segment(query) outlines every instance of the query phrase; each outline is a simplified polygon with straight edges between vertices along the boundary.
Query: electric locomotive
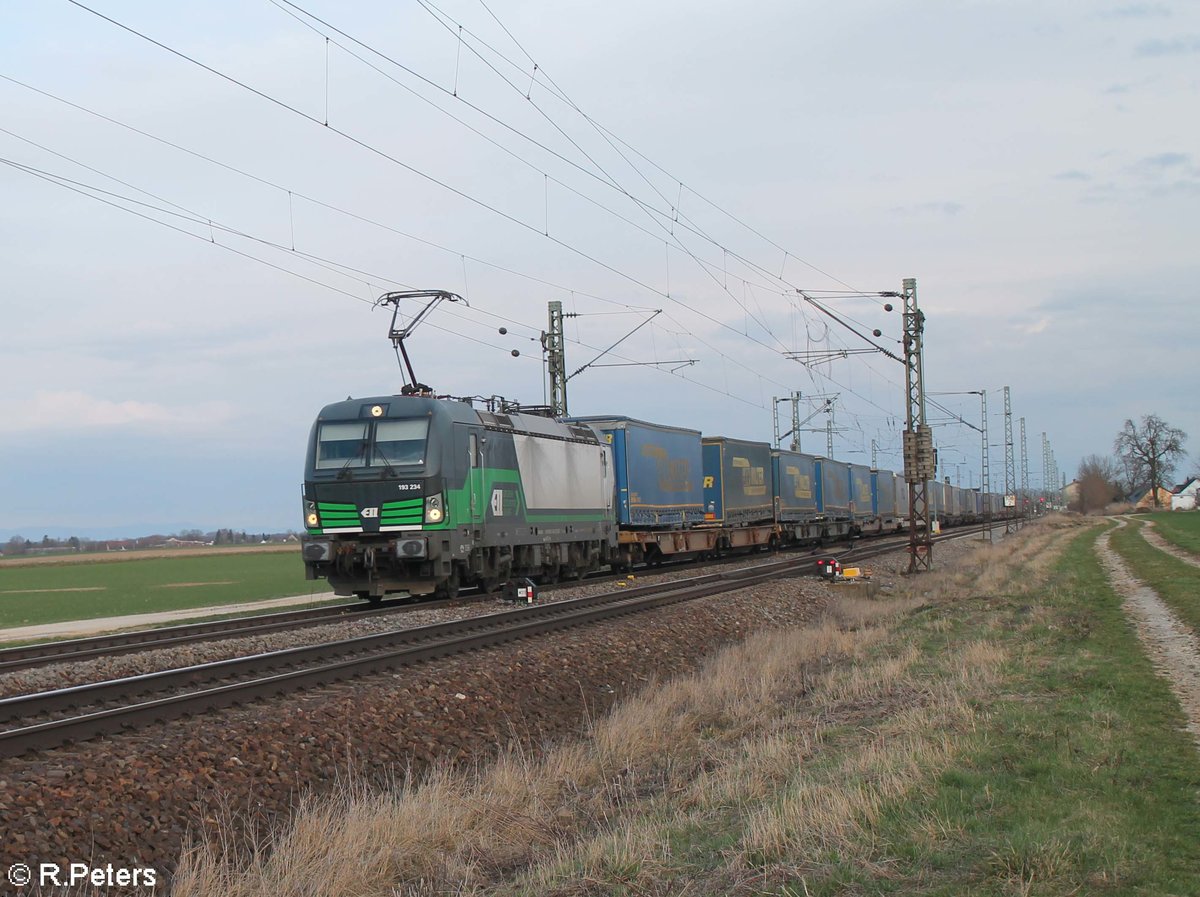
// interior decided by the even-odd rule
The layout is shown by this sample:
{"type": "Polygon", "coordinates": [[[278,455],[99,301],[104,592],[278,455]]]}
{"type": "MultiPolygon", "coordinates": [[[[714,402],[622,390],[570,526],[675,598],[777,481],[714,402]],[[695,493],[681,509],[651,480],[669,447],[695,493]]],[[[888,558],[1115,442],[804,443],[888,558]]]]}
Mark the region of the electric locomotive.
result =
{"type": "Polygon", "coordinates": [[[389,593],[454,597],[462,584],[476,585],[488,591],[515,576],[551,581],[563,576],[578,577],[609,562],[616,545],[612,461],[608,444],[587,424],[564,423],[537,414],[477,409],[468,401],[413,394],[351,399],[325,406],[313,426],[308,443],[303,501],[306,532],[301,541],[307,579],[326,578],[336,593],[377,601],[389,593]]]}

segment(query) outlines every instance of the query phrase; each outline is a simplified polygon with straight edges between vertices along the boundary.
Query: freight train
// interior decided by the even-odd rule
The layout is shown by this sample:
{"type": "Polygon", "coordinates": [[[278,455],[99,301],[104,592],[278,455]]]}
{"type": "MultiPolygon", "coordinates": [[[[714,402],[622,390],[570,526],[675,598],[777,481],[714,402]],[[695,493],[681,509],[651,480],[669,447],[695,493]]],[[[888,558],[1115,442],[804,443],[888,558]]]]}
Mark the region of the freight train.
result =
{"type": "MultiPolygon", "coordinates": [[[[895,473],[751,442],[617,416],[558,418],[492,401],[476,408],[473,401],[416,394],[350,399],[325,406],[313,425],[307,449],[303,502],[305,525],[302,552],[308,580],[326,579],[337,593],[377,601],[391,593],[453,597],[465,584],[489,591],[514,578],[533,578],[543,582],[579,577],[604,567],[623,569],[676,557],[713,556],[736,549],[777,548],[899,530],[908,522],[908,487],[895,473]]],[[[973,522],[987,513],[1002,517],[1002,498],[934,481],[929,484],[930,516],[945,526],[973,522]]]]}

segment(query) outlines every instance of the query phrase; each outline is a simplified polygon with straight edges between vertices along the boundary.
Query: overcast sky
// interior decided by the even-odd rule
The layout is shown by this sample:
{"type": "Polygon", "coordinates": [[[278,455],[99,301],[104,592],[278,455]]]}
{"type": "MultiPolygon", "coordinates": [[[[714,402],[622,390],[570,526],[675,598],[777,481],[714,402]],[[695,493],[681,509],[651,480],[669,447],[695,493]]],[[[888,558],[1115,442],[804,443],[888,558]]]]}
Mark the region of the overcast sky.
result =
{"type": "MultiPolygon", "coordinates": [[[[1068,477],[1087,453],[1107,454],[1124,419],[1154,412],[1189,433],[1193,458],[1200,456],[1200,257],[1200,5],[1192,3],[952,2],[478,2],[149,2],[88,0],[87,8],[61,0],[9,0],[0,12],[0,261],[0,535],[125,534],[183,528],[299,529],[305,441],[315,413],[332,400],[396,392],[402,380],[375,297],[390,289],[441,288],[463,294],[470,306],[442,305],[410,342],[418,377],[444,393],[544,400],[540,335],[549,299],[568,310],[568,371],[583,365],[658,309],[663,311],[600,363],[570,380],[571,413],[627,415],[767,442],[773,396],[836,394],[834,455],[866,463],[874,440],[880,467],[898,469],[904,369],[878,352],[803,365],[788,356],[867,345],[801,299],[797,289],[826,299],[839,316],[898,350],[899,314],[831,291],[894,291],[911,275],[927,318],[926,377],[930,392],[988,391],[993,492],[1004,486],[1003,392],[1011,386],[1014,422],[1026,418],[1030,485],[1041,486],[1043,431],[1068,477]]],[[[932,409],[945,476],[979,485],[980,434],[932,409]]],[[[942,405],[978,426],[979,396],[944,395],[942,405]]],[[[823,452],[826,433],[804,432],[802,448],[823,452]]]]}

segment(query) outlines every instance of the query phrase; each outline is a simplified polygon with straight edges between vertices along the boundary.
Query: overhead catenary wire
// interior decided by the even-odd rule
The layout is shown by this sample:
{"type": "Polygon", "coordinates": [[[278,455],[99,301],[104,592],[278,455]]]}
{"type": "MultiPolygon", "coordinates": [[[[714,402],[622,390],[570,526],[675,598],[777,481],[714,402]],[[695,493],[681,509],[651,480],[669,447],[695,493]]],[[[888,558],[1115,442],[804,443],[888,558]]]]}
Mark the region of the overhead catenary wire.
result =
{"type": "MultiPolygon", "coordinates": [[[[696,262],[712,277],[715,282],[717,281],[715,273],[715,266],[711,263],[707,263],[700,260],[690,253],[689,253],[696,262]]],[[[591,119],[587,117],[585,113],[572,101],[559,89],[556,94],[557,96],[586,118],[591,122],[591,119]]],[[[721,246],[723,254],[723,258],[725,258],[729,252],[724,246],[701,232],[701,231],[693,229],[693,233],[695,233],[708,239],[716,246],[721,246]]],[[[752,265],[755,268],[768,276],[771,276],[769,272],[764,268],[753,263],[746,259],[740,254],[734,253],[737,258],[745,263],[752,265]]],[[[418,0],[418,3],[423,7],[427,9],[431,9],[431,11],[436,8],[432,2],[432,0],[418,0]]],[[[458,32],[461,35],[465,30],[462,25],[462,24],[446,16],[448,22],[452,23],[459,29],[458,32]]],[[[619,188],[628,197],[636,202],[641,202],[635,197],[628,191],[623,188],[619,188]]],[[[891,356],[894,360],[897,357],[891,353],[887,350],[880,347],[876,345],[876,348],[880,351],[891,356]]],[[[501,76],[503,80],[515,89],[517,89],[515,84],[510,79],[504,78],[501,76]]],[[[665,196],[662,195],[661,191],[659,191],[651,185],[652,189],[655,189],[655,191],[664,201],[668,201],[665,196]]],[[[508,31],[507,27],[504,26],[502,22],[501,23],[497,17],[497,21],[505,31],[507,33],[511,36],[511,32],[508,31]]],[[[848,389],[852,393],[857,395],[857,391],[851,389],[843,384],[839,384],[844,388],[848,389]]],[[[526,52],[522,46],[521,48],[522,52],[533,62],[532,57],[526,52]]],[[[832,278],[843,285],[849,287],[845,282],[835,278],[832,278]]],[[[514,64],[501,54],[497,53],[499,56],[509,62],[510,65],[514,64]]],[[[676,213],[675,217],[677,221],[678,211],[677,207],[671,210],[676,213]]],[[[495,18],[495,14],[489,9],[488,10],[489,14],[495,18]]],[[[749,282],[744,279],[743,278],[743,284],[748,286],[749,282]]],[[[492,48],[484,42],[480,42],[487,46],[495,52],[494,48],[492,48]]],[[[494,72],[495,68],[485,61],[494,72]]],[[[749,336],[748,332],[743,332],[742,335],[745,336],[749,336]]],[[[746,310],[744,304],[740,303],[737,304],[741,305],[744,310],[746,310]]],[[[288,2],[291,6],[291,0],[284,0],[284,2],[288,2]]],[[[447,23],[443,22],[444,27],[449,27],[447,23]]],[[[861,291],[853,291],[851,287],[851,291],[866,295],[861,293],[861,291]]],[[[680,183],[680,190],[682,193],[682,183],[680,183]]],[[[815,268],[815,266],[809,266],[814,268],[814,270],[820,270],[815,268]]],[[[798,260],[803,261],[803,259],[799,259],[799,257],[797,257],[798,260]]],[[[536,69],[537,67],[536,62],[534,64],[536,69]]],[[[734,328],[727,327],[727,329],[732,329],[734,328]]],[[[636,166],[630,166],[635,168],[636,172],[636,166]]],[[[541,112],[540,107],[538,112],[541,112]]],[[[589,160],[592,157],[588,156],[589,160]]],[[[608,172],[605,172],[606,177],[608,172]]],[[[647,183],[650,183],[647,178],[647,183]]],[[[893,380],[893,382],[899,382],[894,380],[893,380]]],[[[515,38],[512,39],[516,42],[515,38]]],[[[470,33],[468,30],[466,33],[470,33]]],[[[646,208],[650,208],[648,205],[646,208]]],[[[785,292],[783,295],[787,295],[785,292]]],[[[877,404],[876,407],[880,407],[877,404]]],[[[444,12],[442,15],[445,16],[444,12]]],[[[549,78],[548,74],[546,77],[549,78]]],[[[545,115],[544,111],[542,114],[545,115]]],[[[638,173],[641,174],[640,170],[638,173]]],[[[644,175],[642,175],[644,180],[644,175]]],[[[779,339],[776,337],[777,341],[779,339]]],[[[440,13],[440,9],[438,12],[440,13]]],[[[479,55],[478,53],[475,55],[479,55]]],[[[669,261],[669,255],[668,258],[669,261]]],[[[782,277],[782,271],[781,274],[782,277]]],[[[669,294],[669,288],[668,291],[669,294]]]]}
{"type": "MultiPolygon", "coordinates": [[[[639,306],[546,279],[407,232],[381,221],[355,212],[292,187],[286,186],[147,131],[4,74],[0,73],[0,78],[43,96],[136,134],[293,197],[405,238],[487,267],[562,291],[576,293],[587,298],[637,311],[647,310],[645,306],[639,306]]],[[[30,143],[34,142],[13,132],[7,132],[16,138],[30,143]]],[[[56,155],[62,155],[55,151],[35,143],[39,148],[56,155]]]]}
{"type": "MultiPolygon", "coordinates": [[[[620,144],[664,175],[679,188],[679,197],[673,205],[625,156],[626,161],[664,201],[671,205],[673,212],[678,213],[684,189],[737,224],[783,253],[784,265],[788,256],[795,259],[817,273],[853,290],[846,282],[823,270],[796,253],[787,249],[712,200],[685,184],[683,180],[648,157],[600,123],[576,104],[533,57],[492,10],[481,0],[482,6],[532,64],[535,79],[539,76],[543,79],[550,95],[560,100],[581,116],[590,126],[620,144]]],[[[468,29],[464,29],[467,34],[476,39],[517,71],[523,71],[520,66],[468,29]]],[[[448,21],[462,29],[462,24],[445,13],[441,13],[448,21]]],[[[431,0],[418,0],[421,6],[437,8],[431,0]]],[[[783,280],[782,270],[778,279],[783,280]]]]}
{"type": "MultiPolygon", "coordinates": [[[[16,137],[56,156],[105,177],[115,181],[131,189],[171,206],[180,212],[174,213],[170,210],[157,207],[153,207],[143,203],[141,205],[148,207],[165,214],[176,214],[186,220],[198,225],[207,226],[210,230],[214,228],[228,234],[244,238],[279,251],[289,251],[297,256],[305,258],[331,271],[336,272],[340,269],[349,270],[367,277],[373,277],[376,282],[383,283],[390,283],[401,288],[410,289],[415,288],[411,285],[403,283],[383,275],[375,274],[325,259],[315,255],[294,249],[264,238],[254,236],[245,232],[220,223],[200,213],[185,208],[171,201],[117,178],[91,166],[87,166],[75,159],[66,155],[50,149],[13,133],[12,136],[16,137]]],[[[126,197],[120,197],[116,194],[58,176],[45,172],[41,172],[28,166],[24,166],[17,163],[8,163],[13,167],[18,168],[32,174],[37,174],[45,179],[63,186],[72,185],[73,190],[95,199],[99,197],[87,192],[89,190],[108,195],[110,199],[120,198],[128,202],[139,202],[126,197]]],[[[370,301],[359,296],[348,292],[273,264],[263,261],[263,263],[286,273],[291,273],[308,281],[362,301],[370,301]]],[[[681,377],[689,382],[718,393],[732,397],[742,401],[742,397],[734,395],[726,391],[716,389],[696,380],[681,377]]],[[[738,364],[739,362],[705,341],[699,340],[714,354],[738,364]]],[[[135,213],[139,216],[193,236],[201,236],[173,226],[145,214],[135,213]]],[[[243,257],[253,260],[261,260],[256,257],[240,251],[233,249],[225,244],[217,244],[243,257]]],[[[254,178],[268,185],[275,186],[273,183],[241,171],[237,169],[231,169],[238,173],[254,178]]],[[[126,211],[133,211],[114,202],[103,200],[108,204],[126,211]]],[[[595,350],[597,347],[589,345],[580,340],[572,340],[587,348],[595,350]]],[[[626,306],[631,312],[644,311],[648,310],[633,306],[626,306]]],[[[370,286],[370,281],[361,281],[366,286],[370,286]]],[[[174,144],[169,144],[179,149],[187,150],[174,144]]],[[[500,318],[510,323],[518,323],[511,320],[500,318]]],[[[533,330],[532,325],[521,325],[533,330]]],[[[203,156],[207,161],[215,161],[203,156]]],[[[217,242],[211,238],[208,242],[217,242]]],[[[288,188],[278,187],[283,191],[288,188]]],[[[694,338],[699,338],[689,333],[694,338]]],[[[579,295],[591,295],[585,293],[579,295]]],[[[482,343],[486,345],[493,345],[486,343],[482,343]]]]}
{"type": "MultiPolygon", "coordinates": [[[[91,8],[78,0],[67,0],[73,5],[155,46],[259,97],[276,106],[341,137],[346,140],[526,230],[542,234],[536,226],[456,187],[343,130],[324,124],[317,118],[286,102],[206,64],[183,52],[153,38],[134,28],[91,8]]],[[[755,337],[742,334],[728,324],[654,287],[642,280],[612,265],[553,235],[541,235],[546,239],[592,263],[646,290],[680,305],[692,313],[736,334],[740,335],[775,353],[779,351],[755,337]]],[[[739,366],[754,371],[748,365],[738,362],[739,366]]]]}
{"type": "MultiPolygon", "coordinates": [[[[123,205],[118,200],[141,206],[146,209],[174,216],[193,224],[207,226],[220,232],[243,238],[284,253],[302,257],[335,273],[338,269],[359,270],[295,250],[281,244],[234,229],[178,206],[179,211],[156,206],[0,157],[0,163],[119,210],[218,247],[246,259],[371,306],[376,302],[375,296],[364,297],[221,242],[155,217],[147,212],[123,205]]],[[[692,385],[754,407],[762,406],[734,393],[682,375],[678,371],[654,368],[657,373],[675,377],[692,385]]],[[[508,348],[432,322],[426,322],[427,327],[506,353],[508,348]]],[[[363,281],[364,285],[391,284],[407,289],[412,286],[383,275],[373,274],[374,282],[363,281]]],[[[535,326],[479,309],[472,310],[536,332],[535,326]]],[[[571,340],[582,347],[596,351],[597,347],[581,341],[571,340]]],[[[610,350],[614,357],[631,360],[610,350]]],[[[164,198],[154,197],[162,202],[174,205],[164,198]]]]}
{"type": "MultiPolygon", "coordinates": [[[[714,321],[719,324],[726,329],[730,330],[734,333],[739,336],[747,336],[741,332],[736,329],[733,329],[733,327],[729,327],[720,321],[716,321],[709,315],[702,315],[702,317],[707,317],[710,321],[714,321]]],[[[738,363],[739,366],[749,370],[747,371],[752,371],[752,368],[749,367],[745,365],[741,362],[737,360],[732,359],[732,357],[726,355],[727,359],[729,359],[735,363],[738,363]]],[[[247,85],[242,84],[234,79],[230,79],[230,80],[234,80],[234,83],[238,84],[241,86],[246,86],[246,88],[251,90],[260,96],[267,96],[262,94],[262,92],[255,90],[257,89],[250,88],[249,89],[247,85]]],[[[691,333],[690,330],[686,329],[686,327],[684,327],[684,332],[689,333],[687,334],[693,338],[697,338],[696,337],[695,333],[691,333]]],[[[756,342],[761,345],[765,348],[772,349],[772,347],[770,347],[765,343],[761,341],[753,341],[751,342],[756,342]]],[[[221,74],[221,73],[216,72],[207,66],[205,66],[202,64],[198,64],[198,61],[197,64],[203,67],[208,68],[209,68],[209,71],[214,71],[214,73],[221,74]]],[[[473,261],[479,260],[483,264],[491,264],[481,260],[472,258],[473,261]]],[[[318,120],[312,118],[312,116],[307,116],[305,117],[313,121],[317,121],[318,120]]],[[[87,8],[82,4],[78,4],[78,2],[75,4],[81,8],[87,8]]],[[[683,186],[681,181],[679,187],[680,189],[680,193],[682,193],[683,186]]],[[[186,56],[183,57],[189,61],[197,62],[195,61],[197,60],[192,60],[186,56]]],[[[761,305],[759,309],[758,307],[758,312],[761,316],[762,310],[761,305]]],[[[707,265],[712,266],[712,263],[702,263],[702,266],[707,265]]],[[[690,312],[691,311],[695,311],[695,309],[692,309],[685,305],[684,308],[688,308],[690,312]]],[[[504,266],[497,266],[499,270],[504,270],[504,266]]],[[[278,102],[273,99],[275,98],[265,97],[270,99],[273,102],[278,102]]],[[[588,258],[590,259],[586,253],[584,253],[584,258],[588,258]]],[[[745,284],[750,282],[746,281],[743,277],[743,283],[745,284]]],[[[157,44],[157,42],[153,41],[152,41],[152,37],[147,39],[157,44]]],[[[359,141],[354,138],[349,138],[355,140],[355,143],[359,141]]],[[[524,276],[519,272],[515,272],[519,274],[517,275],[524,276]]],[[[795,258],[799,258],[800,257],[796,257],[797,256],[793,254],[794,259],[795,258]]],[[[103,17],[101,18],[105,18],[109,20],[113,20],[112,19],[108,19],[108,17],[103,17]]],[[[293,109],[293,112],[298,112],[298,110],[293,109]]],[[[674,211],[678,212],[678,208],[673,210],[674,211]]],[[[302,115],[306,115],[303,113],[298,113],[298,114],[302,115]]],[[[503,210],[498,213],[500,213],[504,214],[503,210]]],[[[820,374],[822,378],[823,376],[824,378],[824,374],[820,374]]],[[[286,107],[286,104],[284,104],[284,107],[288,108],[290,107],[286,107]]],[[[94,12],[95,11],[87,10],[90,12],[94,12]]],[[[158,46],[162,46],[162,44],[158,44],[158,46]]],[[[175,55],[183,55],[181,54],[175,53],[177,54],[175,55]]],[[[486,205],[485,203],[485,207],[491,207],[486,205]]],[[[224,77],[229,78],[226,76],[222,76],[220,77],[224,77]]],[[[755,301],[757,301],[756,297],[755,296],[755,301]]],[[[126,26],[122,26],[123,29],[126,26]]],[[[125,30],[133,30],[125,28],[127,29],[125,30]]],[[[451,187],[450,187],[450,189],[455,189],[451,187]]],[[[693,384],[696,381],[692,381],[693,384]]],[[[855,392],[852,389],[851,392],[855,392]]],[[[436,181],[437,182],[438,182],[440,186],[440,182],[436,181]]],[[[139,34],[138,36],[143,36],[139,34]]],[[[405,164],[401,162],[400,164],[405,164]]],[[[116,24],[120,24],[118,23],[113,23],[116,24]]],[[[878,408],[878,405],[875,406],[878,408]]],[[[169,49],[171,48],[167,48],[165,49],[169,49]]],[[[171,51],[174,52],[174,50],[171,51]]],[[[288,247],[283,247],[286,248],[288,247]]],[[[614,269],[609,269],[612,270],[614,269]]],[[[581,293],[582,295],[582,290],[581,293]]],[[[687,379],[689,378],[684,378],[687,379]]]]}
{"type": "MultiPolygon", "coordinates": [[[[706,264],[702,264],[692,251],[675,236],[673,227],[668,227],[651,214],[648,206],[639,200],[612,175],[533,100],[526,94],[526,98],[540,115],[591,163],[602,176],[604,180],[632,201],[656,223],[669,236],[668,245],[674,245],[693,259],[718,287],[749,315],[754,316],[743,302],[719,280],[706,264]]],[[[450,25],[442,19],[442,12],[429,0],[415,0],[449,30],[450,25]]],[[[520,88],[476,52],[476,56],[510,87],[520,93],[520,88]]],[[[782,350],[786,347],[763,318],[755,318],[756,322],[778,343],[782,350]]],[[[647,179],[647,183],[663,201],[670,203],[647,179]]],[[[671,219],[677,222],[677,213],[671,219]]],[[[460,36],[463,28],[459,24],[460,36]]],[[[282,0],[290,4],[291,0],[282,0]]]]}
{"type": "MultiPolygon", "coordinates": [[[[674,236],[673,231],[665,228],[659,218],[669,216],[634,196],[603,168],[599,162],[572,138],[539,106],[531,101],[532,107],[592,164],[596,171],[592,172],[543,143],[462,98],[456,90],[452,92],[367,43],[351,35],[289,0],[269,0],[278,7],[288,6],[442,92],[450,95],[491,120],[577,169],[619,192],[634,202],[643,211],[671,238],[667,241],[691,257],[712,280],[736,303],[749,312],[733,292],[719,282],[713,273],[714,263],[701,261],[693,251],[674,236]]],[[[647,235],[663,239],[625,216],[590,197],[499,143],[453,114],[417,93],[370,62],[339,43],[339,47],[423,101],[433,106],[498,148],[542,174],[547,184],[553,182],[588,202],[593,204],[647,235]]],[[[433,4],[418,0],[419,4],[456,37],[458,47],[464,45],[462,25],[457,23],[457,34],[443,18],[444,14],[433,4]]],[[[501,74],[466,41],[468,48],[514,90],[520,93],[520,87],[501,74]]],[[[756,322],[779,343],[781,350],[786,348],[763,318],[756,318],[756,322]]],[[[319,34],[324,34],[286,9],[287,13],[319,34]]],[[[669,289],[665,291],[665,298],[671,298],[669,289]]],[[[549,235],[547,226],[542,232],[549,235]]]]}
{"type": "MultiPolygon", "coordinates": [[[[681,199],[684,186],[683,182],[649,159],[611,132],[601,126],[568,97],[545,71],[542,67],[538,66],[533,57],[489,7],[481,0],[481,4],[492,18],[496,21],[523,54],[534,66],[534,76],[540,73],[549,83],[553,88],[550,92],[568,105],[596,129],[598,133],[609,135],[660,171],[677,182],[679,186],[679,195],[681,199]]],[[[783,253],[783,267],[785,267],[788,256],[795,258],[813,270],[848,288],[847,292],[865,295],[862,291],[856,290],[844,281],[833,276],[786,249],[737,217],[728,212],[707,198],[693,191],[689,191],[696,195],[708,204],[764,240],[768,242],[783,253]]],[[[839,323],[869,343],[882,353],[898,361],[898,357],[892,353],[856,331],[836,316],[830,315],[839,323]]],[[[639,175],[665,202],[670,202],[637,167],[628,161],[628,157],[622,156],[639,175]]],[[[505,56],[485,42],[480,41],[499,57],[515,68],[520,68],[505,56]]],[[[427,8],[433,6],[432,0],[418,0],[419,4],[427,8]]],[[[676,221],[678,218],[678,198],[672,209],[676,221]]],[[[754,267],[769,276],[770,272],[761,266],[755,264],[754,267]]],[[[778,279],[784,281],[784,271],[782,267],[778,279]]],[[[728,255],[726,249],[722,245],[723,259],[728,255]]],[[[740,255],[738,257],[748,264],[753,264],[740,255]]],[[[459,28],[462,34],[462,24],[456,22],[459,28]]],[[[899,382],[890,377],[885,377],[895,383],[899,382]]],[[[827,309],[822,309],[823,313],[830,314],[827,309]]],[[[796,293],[803,293],[797,287],[796,293]]],[[[447,16],[450,22],[455,22],[447,16]]],[[[626,190],[626,195],[632,197],[626,190]]]]}
{"type": "MultiPolygon", "coordinates": [[[[286,104],[283,104],[279,101],[274,98],[269,96],[258,90],[247,85],[241,84],[243,83],[234,79],[230,78],[222,73],[218,72],[210,67],[198,62],[198,61],[191,59],[192,58],[185,55],[187,54],[182,54],[176,51],[171,48],[167,47],[159,42],[152,39],[147,36],[143,35],[135,30],[123,25],[120,23],[116,22],[110,18],[101,14],[97,13],[93,10],[91,10],[82,4],[76,2],[75,6],[76,5],[84,9],[105,19],[123,28],[131,33],[133,33],[140,37],[142,37],[159,46],[162,47],[170,52],[174,53],[181,56],[181,58],[184,58],[193,63],[199,65],[207,70],[212,72],[217,75],[233,82],[241,86],[242,86],[256,94],[270,100],[272,102],[282,105],[291,111],[293,111],[300,115],[309,119],[313,120],[311,116],[308,116],[304,113],[291,107],[286,104]]],[[[702,316],[712,320],[717,323],[723,323],[721,322],[717,321],[709,316],[701,313],[702,316]]],[[[696,311],[685,305],[684,307],[688,307],[689,310],[696,311]]],[[[492,264],[494,263],[483,262],[486,264],[492,264]]],[[[503,215],[503,212],[497,212],[503,215]]],[[[398,163],[403,165],[405,163],[398,163]]],[[[448,188],[452,190],[455,188],[448,188]]],[[[486,207],[491,208],[490,205],[486,207]]],[[[76,0],[72,0],[73,3],[76,0]]],[[[501,266],[495,266],[498,267],[503,267],[501,266]]],[[[349,139],[354,139],[353,137],[349,139]]],[[[726,326],[725,324],[721,326],[726,326]]],[[[731,327],[727,329],[732,329],[731,327]]],[[[761,341],[759,341],[761,345],[761,341]]],[[[282,188],[285,189],[287,188],[282,188]]]]}

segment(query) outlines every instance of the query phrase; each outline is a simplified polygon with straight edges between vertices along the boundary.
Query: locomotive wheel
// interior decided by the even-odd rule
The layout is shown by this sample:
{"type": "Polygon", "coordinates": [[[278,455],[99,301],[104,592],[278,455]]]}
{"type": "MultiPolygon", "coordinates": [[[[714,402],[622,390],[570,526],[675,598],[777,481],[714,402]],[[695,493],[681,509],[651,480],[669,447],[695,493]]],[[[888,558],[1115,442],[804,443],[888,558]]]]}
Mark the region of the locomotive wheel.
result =
{"type": "Polygon", "coordinates": [[[454,600],[458,596],[460,585],[459,575],[456,568],[447,580],[437,586],[435,590],[435,597],[439,600],[454,600]]]}
{"type": "Polygon", "coordinates": [[[373,606],[380,605],[384,597],[381,595],[375,595],[365,590],[354,591],[355,597],[367,601],[373,606]]]}

